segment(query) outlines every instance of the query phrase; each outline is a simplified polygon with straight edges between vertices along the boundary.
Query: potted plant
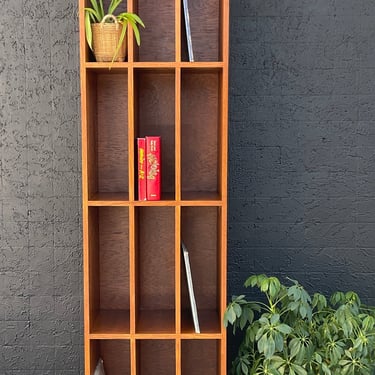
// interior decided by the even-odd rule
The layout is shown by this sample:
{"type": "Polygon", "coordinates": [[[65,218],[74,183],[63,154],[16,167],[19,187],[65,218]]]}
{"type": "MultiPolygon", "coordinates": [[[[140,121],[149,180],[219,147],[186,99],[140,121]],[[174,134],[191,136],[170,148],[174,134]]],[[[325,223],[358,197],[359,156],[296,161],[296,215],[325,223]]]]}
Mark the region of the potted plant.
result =
{"type": "Polygon", "coordinates": [[[328,301],[323,294],[315,293],[312,298],[297,281],[288,279],[291,285],[282,285],[278,278],[264,275],[253,275],[246,280],[245,287],[256,287],[263,293],[265,298],[258,301],[248,301],[244,295],[234,296],[228,305],[224,315],[224,325],[233,324],[233,332],[239,329],[244,332],[237,356],[232,364],[231,374],[258,375],[262,374],[283,375],[372,375],[375,367],[375,308],[361,304],[358,294],[351,292],[335,292],[328,301]]]}
{"type": "Polygon", "coordinates": [[[144,27],[144,24],[140,17],[134,13],[123,12],[115,16],[114,13],[123,0],[112,0],[105,14],[102,0],[90,0],[92,8],[85,8],[85,30],[87,43],[94,54],[97,61],[124,61],[126,54],[126,32],[128,24],[132,27],[137,44],[140,45],[140,34],[138,24],[144,27]]]}

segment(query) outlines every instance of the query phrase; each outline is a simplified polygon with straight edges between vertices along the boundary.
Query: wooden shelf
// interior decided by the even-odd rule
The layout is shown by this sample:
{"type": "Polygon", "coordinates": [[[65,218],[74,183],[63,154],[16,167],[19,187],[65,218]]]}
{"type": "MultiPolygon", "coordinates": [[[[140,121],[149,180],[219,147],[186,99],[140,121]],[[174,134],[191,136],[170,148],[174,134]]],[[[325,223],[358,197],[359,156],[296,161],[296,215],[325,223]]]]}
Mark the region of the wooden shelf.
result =
{"type": "Polygon", "coordinates": [[[130,314],[129,310],[102,310],[97,313],[93,320],[93,325],[90,333],[90,337],[94,339],[103,338],[124,338],[124,336],[130,339],[130,314]]]}
{"type": "MultiPolygon", "coordinates": [[[[188,61],[182,0],[123,0],[120,10],[138,13],[147,26],[141,30],[141,47],[136,45],[132,31],[128,29],[126,62],[96,62],[86,43],[84,29],[84,8],[90,6],[90,0],[79,0],[81,72],[83,250],[85,375],[93,375],[99,358],[103,358],[106,375],[223,375],[227,374],[226,357],[226,332],[222,319],[226,304],[227,183],[228,105],[228,66],[229,0],[188,0],[195,62],[188,61]],[[162,194],[160,201],[141,201],[137,200],[136,139],[148,135],[160,135],[162,140],[162,194]],[[187,245],[201,332],[197,334],[194,329],[181,245],[181,240],[187,245]]],[[[111,0],[103,0],[105,9],[111,0]]]]}
{"type": "Polygon", "coordinates": [[[136,327],[136,334],[151,334],[156,336],[165,335],[174,335],[176,331],[175,326],[175,310],[140,310],[138,313],[138,317],[136,327]]]}

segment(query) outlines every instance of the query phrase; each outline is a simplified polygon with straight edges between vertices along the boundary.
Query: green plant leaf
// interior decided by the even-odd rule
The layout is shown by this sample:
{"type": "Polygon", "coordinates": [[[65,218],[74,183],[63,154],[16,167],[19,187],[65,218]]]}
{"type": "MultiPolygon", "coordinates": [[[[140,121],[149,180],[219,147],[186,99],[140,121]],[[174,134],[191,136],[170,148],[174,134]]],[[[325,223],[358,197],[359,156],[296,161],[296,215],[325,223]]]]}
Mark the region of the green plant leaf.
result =
{"type": "Polygon", "coordinates": [[[241,368],[242,374],[247,375],[248,373],[248,366],[244,363],[242,361],[241,366],[241,368]]]}
{"type": "Polygon", "coordinates": [[[296,374],[301,375],[307,375],[307,371],[301,366],[296,364],[293,364],[292,367],[296,374]]]}
{"type": "Polygon", "coordinates": [[[237,317],[240,317],[242,313],[242,309],[240,305],[236,303],[237,304],[233,304],[233,308],[235,313],[237,317]]]}
{"type": "Polygon", "coordinates": [[[272,314],[270,321],[271,324],[274,325],[279,322],[280,318],[280,315],[278,314],[272,314]]]}
{"type": "Polygon", "coordinates": [[[271,358],[275,353],[275,342],[272,336],[270,336],[266,341],[266,342],[264,350],[264,354],[266,358],[267,359],[271,358]]]}
{"type": "Polygon", "coordinates": [[[292,332],[292,328],[286,324],[280,324],[275,327],[276,330],[282,333],[287,335],[291,333],[292,332]]]}
{"type": "Polygon", "coordinates": [[[93,8],[97,15],[97,19],[99,23],[102,20],[103,16],[101,13],[100,8],[98,5],[97,1],[95,0],[90,0],[91,3],[93,8]]]}
{"type": "Polygon", "coordinates": [[[90,13],[88,12],[86,12],[85,15],[85,29],[86,39],[89,46],[92,51],[92,33],[90,17],[90,13]]]}
{"type": "Polygon", "coordinates": [[[109,14],[113,14],[114,12],[117,8],[118,7],[122,0],[111,0],[110,4],[108,8],[108,12],[107,13],[109,14]]]}
{"type": "Polygon", "coordinates": [[[329,375],[331,375],[331,372],[329,368],[325,362],[323,362],[322,365],[322,369],[324,373],[324,374],[329,375]]]}
{"type": "Polygon", "coordinates": [[[270,279],[266,278],[262,280],[260,286],[261,291],[263,292],[267,292],[269,285],[269,280],[270,279]]]}
{"type": "Polygon", "coordinates": [[[104,12],[103,1],[101,0],[99,0],[99,7],[101,18],[104,18],[105,13],[104,12]]]}

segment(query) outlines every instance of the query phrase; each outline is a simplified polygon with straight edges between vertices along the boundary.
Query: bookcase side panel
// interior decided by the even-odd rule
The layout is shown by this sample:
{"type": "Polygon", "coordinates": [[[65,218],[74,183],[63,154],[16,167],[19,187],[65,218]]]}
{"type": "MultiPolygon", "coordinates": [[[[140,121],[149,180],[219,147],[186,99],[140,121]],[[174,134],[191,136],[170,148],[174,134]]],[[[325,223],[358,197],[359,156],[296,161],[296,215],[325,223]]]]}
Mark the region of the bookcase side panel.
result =
{"type": "Polygon", "coordinates": [[[175,0],[165,0],[156,2],[148,0],[136,0],[134,9],[144,22],[147,28],[141,29],[141,44],[139,48],[135,43],[135,61],[154,61],[158,62],[167,61],[175,61],[175,0]]]}
{"type": "Polygon", "coordinates": [[[196,73],[189,70],[184,70],[182,76],[181,111],[181,179],[182,198],[184,198],[184,193],[199,192],[218,192],[219,188],[218,183],[218,148],[219,108],[218,104],[219,92],[219,80],[217,72],[200,72],[196,73]]]}
{"type": "Polygon", "coordinates": [[[97,157],[98,161],[98,192],[128,192],[128,114],[127,105],[128,101],[127,94],[127,74],[100,74],[97,78],[97,112],[98,120],[97,143],[98,153],[97,157]]]}
{"type": "Polygon", "coordinates": [[[89,331],[91,331],[94,323],[94,319],[100,307],[100,296],[99,271],[100,267],[99,262],[99,253],[98,224],[98,217],[97,210],[89,208],[88,215],[88,263],[87,261],[89,279],[88,282],[89,286],[88,295],[85,296],[85,298],[89,303],[84,305],[89,308],[89,331]]]}
{"type": "Polygon", "coordinates": [[[92,74],[88,74],[86,82],[86,101],[87,105],[86,109],[87,135],[87,155],[83,156],[87,158],[87,186],[88,192],[84,192],[89,195],[98,190],[97,149],[97,95],[96,97],[97,89],[96,90],[97,84],[96,75],[92,74]]]}
{"type": "Polygon", "coordinates": [[[161,136],[161,174],[162,178],[161,187],[162,193],[175,193],[175,93],[175,79],[174,70],[170,71],[148,71],[138,70],[136,73],[136,97],[137,95],[136,134],[138,137],[151,136],[161,136]]]}

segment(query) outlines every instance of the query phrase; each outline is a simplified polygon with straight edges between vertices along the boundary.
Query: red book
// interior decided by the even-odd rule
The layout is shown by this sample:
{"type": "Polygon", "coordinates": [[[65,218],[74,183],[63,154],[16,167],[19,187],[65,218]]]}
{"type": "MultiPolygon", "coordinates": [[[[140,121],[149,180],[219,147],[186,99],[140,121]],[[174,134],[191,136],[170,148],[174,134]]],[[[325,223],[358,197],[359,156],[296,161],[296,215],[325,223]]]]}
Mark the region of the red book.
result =
{"type": "Polygon", "coordinates": [[[138,200],[142,201],[147,199],[146,194],[146,145],[145,138],[137,138],[137,147],[138,169],[138,200]]]}
{"type": "Polygon", "coordinates": [[[146,144],[147,160],[146,164],[147,186],[147,200],[161,200],[161,140],[160,136],[146,136],[146,144]]]}

